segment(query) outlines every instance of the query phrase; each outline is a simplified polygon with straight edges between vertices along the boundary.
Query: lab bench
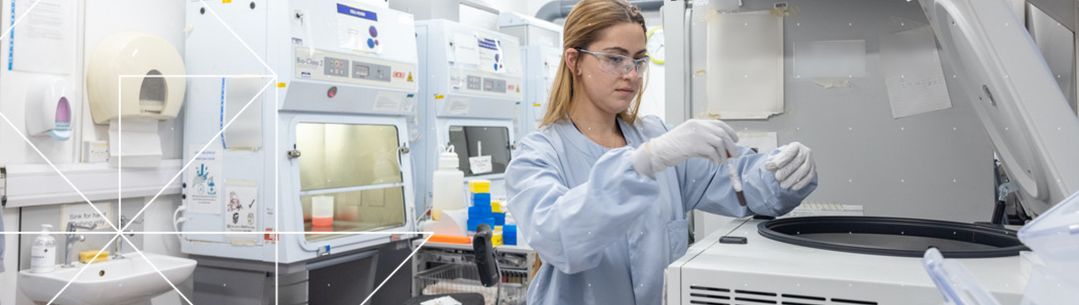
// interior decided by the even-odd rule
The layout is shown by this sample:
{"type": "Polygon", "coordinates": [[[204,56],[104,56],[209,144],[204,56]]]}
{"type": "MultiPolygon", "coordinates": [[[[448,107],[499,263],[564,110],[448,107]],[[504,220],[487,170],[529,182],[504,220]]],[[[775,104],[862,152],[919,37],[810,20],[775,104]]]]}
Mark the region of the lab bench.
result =
{"type": "MultiPolygon", "coordinates": [[[[413,261],[414,267],[414,295],[424,295],[469,292],[483,294],[487,304],[494,304],[495,287],[483,287],[480,283],[475,263],[475,258],[471,244],[434,243],[429,241],[417,252],[413,261]]],[[[514,245],[505,245],[495,247],[502,282],[500,291],[501,303],[510,305],[525,304],[527,289],[540,265],[540,261],[535,251],[526,246],[514,245]]],[[[416,240],[413,245],[419,246],[423,240],[416,240]]]]}

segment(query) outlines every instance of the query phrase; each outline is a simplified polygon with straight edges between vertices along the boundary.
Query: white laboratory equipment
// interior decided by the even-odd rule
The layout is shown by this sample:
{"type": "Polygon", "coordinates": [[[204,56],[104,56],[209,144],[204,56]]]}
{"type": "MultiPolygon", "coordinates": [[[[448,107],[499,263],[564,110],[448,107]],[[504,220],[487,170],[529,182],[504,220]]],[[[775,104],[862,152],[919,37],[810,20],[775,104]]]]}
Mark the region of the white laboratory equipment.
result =
{"type": "Polygon", "coordinates": [[[409,154],[410,120],[415,120],[418,64],[413,16],[390,9],[383,1],[330,0],[250,1],[188,1],[186,53],[190,102],[185,106],[184,153],[185,165],[181,232],[182,251],[199,261],[194,275],[196,304],[306,304],[356,304],[367,299],[377,285],[382,287],[367,304],[399,304],[411,296],[411,265],[406,263],[415,231],[411,159],[409,154]],[[380,286],[395,269],[397,274],[380,286]]]}
{"type": "MultiPolygon", "coordinates": [[[[1073,304],[1079,297],[1079,237],[1079,193],[1075,193],[1019,230],[1018,236],[1023,243],[1031,248],[1032,252],[1021,252],[1021,272],[1024,277],[1028,278],[1020,305],[1060,305],[1073,304]]],[[[962,260],[944,259],[937,249],[929,249],[924,256],[924,263],[926,271],[933,280],[945,301],[944,305],[997,305],[1002,304],[983,287],[980,280],[967,270],[962,260]]]]}
{"type": "Polygon", "coordinates": [[[515,107],[522,99],[522,73],[519,42],[515,37],[446,20],[425,20],[415,22],[420,62],[420,94],[421,136],[414,150],[413,161],[416,166],[417,187],[417,211],[424,211],[430,207],[432,200],[430,193],[433,173],[437,166],[439,148],[452,145],[459,158],[459,169],[465,173],[465,183],[479,178],[492,181],[491,193],[494,198],[505,197],[504,172],[512,156],[515,144],[515,107]]]}
{"type": "MultiPolygon", "coordinates": [[[[1015,231],[1000,227],[920,219],[830,216],[786,218],[774,220],[738,220],[729,222],[691,247],[686,255],[669,266],[665,276],[666,304],[786,303],[811,304],[943,304],[943,299],[923,267],[922,256],[927,248],[937,248],[945,259],[956,259],[994,297],[1003,304],[1019,304],[1028,283],[1036,279],[1024,270],[1024,243],[1041,255],[1037,246],[1024,238],[1020,243],[1015,231]],[[744,243],[723,242],[725,236],[745,237],[744,243]]],[[[985,128],[1006,172],[1018,185],[1018,195],[1025,209],[1040,214],[1079,190],[1079,142],[1079,121],[1074,117],[1032,39],[1003,0],[920,0],[942,51],[942,61],[951,66],[959,77],[947,80],[950,87],[964,92],[985,128]]],[[[677,0],[664,7],[664,18],[684,18],[691,7],[677,0]]],[[[686,19],[670,19],[666,30],[676,29],[686,19]]],[[[667,74],[686,69],[667,65],[667,74]]]]}
{"type": "Polygon", "coordinates": [[[499,16],[498,24],[500,31],[517,37],[522,44],[522,58],[524,69],[524,96],[517,110],[517,135],[519,139],[538,129],[547,111],[549,93],[560,65],[563,49],[561,48],[562,30],[558,25],[532,17],[510,12],[502,12],[499,16]]]}
{"type": "Polygon", "coordinates": [[[1034,251],[1027,256],[1031,262],[1031,267],[1023,270],[1029,272],[1030,279],[1024,293],[1023,305],[1064,305],[1079,300],[1079,191],[1019,230],[1019,238],[1034,251]]]}

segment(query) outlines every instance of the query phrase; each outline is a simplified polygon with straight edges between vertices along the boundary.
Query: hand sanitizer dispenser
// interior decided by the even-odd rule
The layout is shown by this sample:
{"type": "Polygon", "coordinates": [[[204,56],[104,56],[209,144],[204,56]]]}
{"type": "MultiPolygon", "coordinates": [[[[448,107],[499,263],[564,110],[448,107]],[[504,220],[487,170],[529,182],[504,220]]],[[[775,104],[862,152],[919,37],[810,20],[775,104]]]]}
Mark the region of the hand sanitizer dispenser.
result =
{"type": "Polygon", "coordinates": [[[70,138],[72,131],[72,110],[69,98],[70,88],[65,80],[53,77],[45,77],[33,81],[26,96],[26,131],[31,136],[50,136],[57,141],[64,141],[70,138]]]}
{"type": "Polygon", "coordinates": [[[161,145],[157,130],[158,121],[175,118],[181,107],[186,89],[185,67],[181,57],[173,45],[164,39],[146,34],[129,32],[110,35],[100,42],[88,61],[86,80],[88,97],[94,124],[109,124],[109,144],[110,163],[116,167],[119,156],[123,156],[123,166],[128,167],[157,167],[161,158],[161,145]],[[118,140],[121,130],[125,140],[121,148],[118,140]]]}
{"type": "Polygon", "coordinates": [[[52,226],[47,224],[43,224],[41,233],[34,241],[31,252],[31,272],[36,273],[45,273],[55,271],[56,259],[55,238],[51,236],[50,230],[52,226]]]}

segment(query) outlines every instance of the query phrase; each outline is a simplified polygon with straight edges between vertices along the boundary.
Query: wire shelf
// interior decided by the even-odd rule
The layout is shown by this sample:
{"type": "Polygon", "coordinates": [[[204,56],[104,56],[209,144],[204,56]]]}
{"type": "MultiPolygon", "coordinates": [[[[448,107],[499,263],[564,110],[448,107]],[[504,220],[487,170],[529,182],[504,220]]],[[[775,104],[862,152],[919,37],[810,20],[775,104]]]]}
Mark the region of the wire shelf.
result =
{"type": "MultiPolygon", "coordinates": [[[[478,293],[483,295],[487,305],[495,305],[496,287],[483,287],[479,279],[478,272],[475,265],[463,264],[445,264],[417,273],[416,278],[420,283],[423,295],[431,295],[453,293],[478,293]]],[[[500,269],[501,279],[500,304],[513,305],[525,305],[527,290],[527,271],[522,270],[500,269]]]]}

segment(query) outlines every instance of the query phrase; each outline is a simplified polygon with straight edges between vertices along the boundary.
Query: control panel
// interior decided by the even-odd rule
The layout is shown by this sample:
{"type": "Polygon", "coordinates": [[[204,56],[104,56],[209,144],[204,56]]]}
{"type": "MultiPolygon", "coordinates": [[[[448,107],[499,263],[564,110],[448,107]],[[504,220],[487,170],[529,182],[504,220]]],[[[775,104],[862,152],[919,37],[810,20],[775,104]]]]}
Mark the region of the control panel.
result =
{"type": "Polygon", "coordinates": [[[305,79],[370,85],[374,84],[387,85],[401,89],[416,90],[416,66],[412,64],[393,62],[365,56],[352,54],[346,54],[302,47],[294,48],[295,60],[295,76],[299,79],[305,79]]]}

